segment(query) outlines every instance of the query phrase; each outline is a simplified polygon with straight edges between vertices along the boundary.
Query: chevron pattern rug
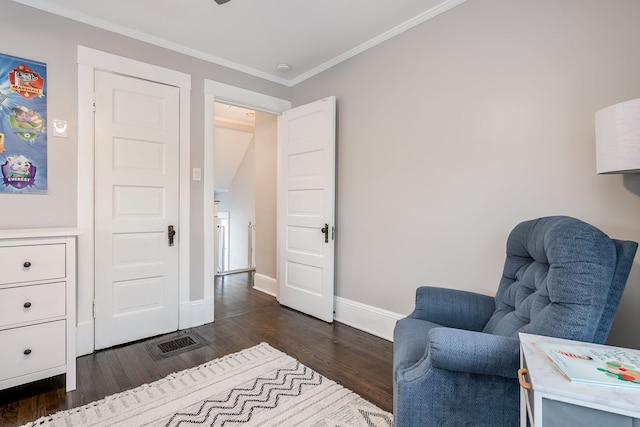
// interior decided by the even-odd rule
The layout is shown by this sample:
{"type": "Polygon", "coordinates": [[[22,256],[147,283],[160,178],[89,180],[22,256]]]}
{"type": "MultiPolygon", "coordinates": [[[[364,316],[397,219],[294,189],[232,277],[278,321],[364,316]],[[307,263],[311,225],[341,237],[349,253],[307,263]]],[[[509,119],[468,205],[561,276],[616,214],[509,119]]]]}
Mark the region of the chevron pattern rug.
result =
{"type": "Polygon", "coordinates": [[[393,426],[392,415],[376,407],[359,396],[266,344],[262,344],[168,376],[161,380],[132,389],[84,406],[60,412],[25,425],[30,427],[111,426],[141,427],[146,426],[260,426],[264,427],[305,426],[323,427],[327,426],[393,426]]]}

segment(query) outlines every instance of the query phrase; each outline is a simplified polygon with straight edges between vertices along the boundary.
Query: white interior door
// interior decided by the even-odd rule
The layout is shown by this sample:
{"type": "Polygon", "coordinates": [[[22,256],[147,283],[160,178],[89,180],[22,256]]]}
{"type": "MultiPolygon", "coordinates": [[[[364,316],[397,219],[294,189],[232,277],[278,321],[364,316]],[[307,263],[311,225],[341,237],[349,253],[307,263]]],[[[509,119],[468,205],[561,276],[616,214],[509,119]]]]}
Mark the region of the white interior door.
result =
{"type": "Polygon", "coordinates": [[[96,71],[95,76],[96,109],[95,118],[95,348],[99,349],[177,330],[178,326],[178,240],[176,235],[173,246],[169,245],[168,226],[178,226],[179,154],[179,129],[180,97],[178,88],[125,76],[96,71]]]}
{"type": "Polygon", "coordinates": [[[336,102],[335,97],[329,97],[318,101],[283,112],[278,121],[278,252],[280,303],[328,322],[333,322],[334,312],[334,248],[335,204],[335,142],[336,102]]]}

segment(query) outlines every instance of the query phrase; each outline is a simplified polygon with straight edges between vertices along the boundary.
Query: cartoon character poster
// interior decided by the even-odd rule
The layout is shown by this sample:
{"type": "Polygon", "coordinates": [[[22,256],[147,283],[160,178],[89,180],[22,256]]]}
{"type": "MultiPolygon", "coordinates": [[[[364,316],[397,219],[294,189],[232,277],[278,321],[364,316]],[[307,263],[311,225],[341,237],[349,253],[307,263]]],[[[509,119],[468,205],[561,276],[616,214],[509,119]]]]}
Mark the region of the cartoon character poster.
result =
{"type": "Polygon", "coordinates": [[[47,145],[46,122],[47,118],[46,79],[46,64],[39,62],[2,54],[0,54],[0,193],[47,193],[47,145]]]}

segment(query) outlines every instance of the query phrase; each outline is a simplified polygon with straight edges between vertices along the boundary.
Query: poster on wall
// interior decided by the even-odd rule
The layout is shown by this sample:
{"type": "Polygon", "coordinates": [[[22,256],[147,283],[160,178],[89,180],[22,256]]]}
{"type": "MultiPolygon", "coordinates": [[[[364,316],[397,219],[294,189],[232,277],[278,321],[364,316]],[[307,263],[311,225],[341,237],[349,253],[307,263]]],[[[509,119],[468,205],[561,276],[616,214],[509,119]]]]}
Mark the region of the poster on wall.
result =
{"type": "Polygon", "coordinates": [[[8,55],[0,54],[0,193],[18,194],[23,193],[47,193],[47,145],[46,122],[47,117],[46,80],[46,64],[39,62],[8,55]]]}

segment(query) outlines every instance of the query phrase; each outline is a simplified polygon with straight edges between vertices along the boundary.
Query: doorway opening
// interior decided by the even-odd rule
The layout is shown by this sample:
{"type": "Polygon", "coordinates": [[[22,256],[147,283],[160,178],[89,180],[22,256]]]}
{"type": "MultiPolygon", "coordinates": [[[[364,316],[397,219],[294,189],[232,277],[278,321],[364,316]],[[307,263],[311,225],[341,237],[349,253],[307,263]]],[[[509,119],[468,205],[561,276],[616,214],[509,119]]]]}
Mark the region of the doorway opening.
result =
{"type": "Polygon", "coordinates": [[[275,252],[276,218],[276,203],[277,125],[277,115],[222,102],[214,102],[214,222],[214,257],[215,275],[219,276],[250,271],[255,271],[259,262],[262,270],[275,271],[275,258],[270,259],[269,252],[275,252]],[[273,262],[273,269],[268,265],[273,262]]]}
{"type": "MultiPolygon", "coordinates": [[[[214,162],[215,158],[214,147],[214,135],[215,131],[214,118],[215,102],[221,102],[253,109],[256,113],[256,121],[262,120],[261,112],[269,112],[274,122],[271,126],[256,126],[256,132],[261,133],[264,127],[267,131],[272,127],[273,134],[277,135],[277,119],[273,119],[285,111],[291,108],[291,102],[283,99],[206,79],[205,84],[205,117],[212,118],[204,121],[204,134],[205,138],[203,179],[204,183],[204,203],[203,207],[204,229],[203,271],[204,275],[204,300],[202,312],[210,323],[214,320],[215,265],[214,261],[216,228],[215,211],[215,201],[214,162]]],[[[266,293],[277,297],[278,291],[276,268],[277,255],[276,250],[276,218],[272,220],[274,235],[270,237],[266,231],[270,228],[260,226],[263,222],[261,211],[257,210],[256,224],[256,268],[253,287],[266,293]],[[268,249],[269,245],[273,245],[273,250],[268,249]],[[274,261],[268,260],[269,255],[274,261]],[[266,246],[262,241],[267,241],[266,246]],[[266,268],[272,268],[271,272],[266,268]]],[[[274,195],[272,210],[276,212],[277,203],[274,195]]],[[[260,198],[269,196],[258,191],[255,196],[260,198]]],[[[277,155],[273,160],[273,168],[277,171],[277,155]]],[[[277,153],[277,137],[275,137],[274,149],[277,153]]],[[[258,183],[263,181],[262,175],[258,175],[258,183]]],[[[272,192],[277,193],[276,183],[272,192]]],[[[263,144],[257,144],[259,150],[263,144]]],[[[261,201],[257,206],[263,206],[261,201]]]]}

